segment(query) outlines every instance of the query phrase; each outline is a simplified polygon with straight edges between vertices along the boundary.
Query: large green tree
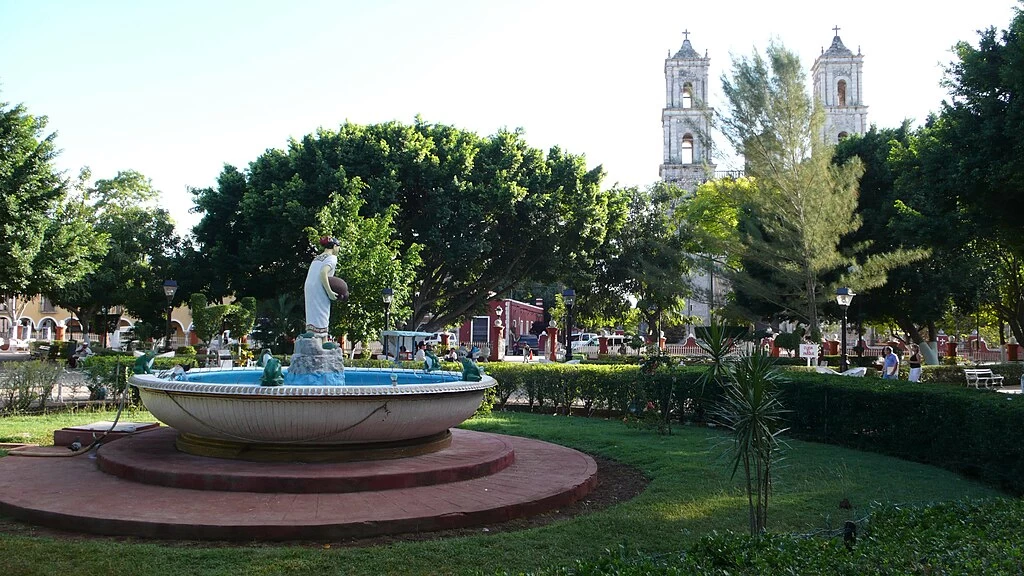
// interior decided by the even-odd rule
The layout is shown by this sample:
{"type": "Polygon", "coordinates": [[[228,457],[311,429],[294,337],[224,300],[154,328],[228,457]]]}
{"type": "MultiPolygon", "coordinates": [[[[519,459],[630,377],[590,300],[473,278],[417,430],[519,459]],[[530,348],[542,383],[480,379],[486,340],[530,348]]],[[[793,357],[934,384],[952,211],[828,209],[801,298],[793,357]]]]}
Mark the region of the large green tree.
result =
{"type": "Polygon", "coordinates": [[[74,312],[88,331],[91,320],[104,308],[112,310],[119,306],[136,318],[157,328],[156,333],[162,336],[165,329],[166,302],[161,285],[168,278],[174,247],[178,244],[168,211],[154,206],[159,193],[145,176],[135,170],[118,172],[112,179],[101,179],[87,190],[83,199],[85,209],[90,212],[93,227],[107,239],[106,252],[96,268],[79,280],[61,287],[49,287],[42,290],[53,302],[74,312]]]}
{"type": "Polygon", "coordinates": [[[817,332],[821,307],[832,299],[835,287],[841,283],[864,289],[884,284],[886,273],[895,263],[922,257],[915,253],[864,254],[862,245],[840,250],[840,241],[860,228],[861,218],[856,214],[858,181],[864,170],[861,162],[855,159],[840,166],[832,162],[834,148],[822,141],[823,112],[806,91],[805,73],[798,57],[780,44],[771,43],[764,59],[759,53],[734,59],[731,76],[723,75],[723,87],[728,103],[728,113],[718,118],[720,128],[745,162],[747,175],[753,179],[756,191],[743,200],[739,217],[744,267],[730,275],[735,290],[753,300],[777,306],[789,317],[805,323],[817,332]]]}
{"type": "Polygon", "coordinates": [[[59,151],[55,147],[56,133],[45,134],[47,117],[31,115],[24,106],[0,102],[0,294],[7,299],[33,296],[51,287],[60,287],[73,282],[91,271],[97,256],[103,254],[102,238],[89,226],[72,186],[52,165],[59,151]]]}
{"type": "Polygon", "coordinates": [[[1024,255],[1024,228],[1021,224],[1019,207],[1024,200],[1024,74],[1024,14],[1018,9],[1008,29],[998,32],[994,27],[980,32],[977,47],[965,41],[954,46],[956,58],[947,69],[945,81],[951,98],[943,104],[935,138],[951,154],[945,159],[959,186],[947,192],[971,218],[974,232],[979,238],[979,254],[1000,255],[983,259],[989,262],[998,259],[998,265],[992,267],[992,273],[999,275],[998,311],[1020,342],[1024,340],[1024,291],[1019,290],[1020,262],[1024,255]]]}
{"type": "Polygon", "coordinates": [[[491,294],[503,294],[523,280],[556,280],[567,270],[582,270],[592,265],[592,255],[604,241],[608,219],[608,196],[600,190],[601,168],[587,169],[584,159],[553,147],[547,154],[528,146],[519,132],[502,131],[485,138],[450,126],[428,124],[419,120],[412,126],[394,122],[365,126],[347,123],[337,131],[321,130],[289,144],[288,150],[268,150],[242,172],[228,165],[213,188],[194,190],[196,209],[204,215],[194,231],[199,251],[217,260],[217,270],[210,277],[210,294],[236,292],[267,299],[289,286],[300,286],[312,252],[306,233],[334,193],[346,193],[358,177],[363,216],[373,217],[396,205],[393,224],[399,254],[422,245],[404,327],[431,330],[444,327],[481,308],[491,294]]]}
{"type": "Polygon", "coordinates": [[[331,331],[335,336],[346,336],[354,341],[364,342],[376,337],[383,328],[385,318],[382,291],[389,287],[393,290],[390,312],[394,318],[404,318],[409,315],[415,269],[419,262],[420,245],[412,244],[407,250],[401,250],[399,241],[393,237],[392,220],[397,210],[394,206],[388,207],[380,214],[370,217],[360,216],[359,211],[364,202],[355,189],[348,194],[334,194],[318,216],[318,228],[310,231],[311,240],[325,233],[335,236],[340,242],[337,268],[334,275],[346,279],[349,290],[349,298],[332,304],[331,331]]]}
{"type": "Polygon", "coordinates": [[[649,327],[648,337],[655,342],[658,327],[684,322],[685,298],[689,297],[692,290],[685,280],[692,268],[692,260],[686,249],[689,243],[688,228],[681,225],[682,206],[686,192],[670,184],[658,183],[643,189],[634,187],[623,191],[627,202],[625,220],[608,242],[610,257],[606,262],[601,284],[608,293],[618,293],[623,299],[631,298],[637,302],[637,309],[649,327]]]}
{"type": "Polygon", "coordinates": [[[869,252],[905,249],[928,250],[929,258],[897,266],[889,272],[887,283],[858,295],[855,306],[858,320],[895,323],[913,342],[931,344],[922,348],[931,363],[938,361],[934,355],[937,327],[953,300],[972,299],[981,289],[982,272],[968,215],[956,199],[958,181],[949,158],[953,152],[936,138],[938,120],[932,116],[923,128],[912,130],[909,121],[894,129],[871,129],[865,135],[849,138],[837,146],[836,163],[858,156],[866,168],[860,183],[858,210],[865,224],[843,241],[848,247],[870,242],[869,252]]]}

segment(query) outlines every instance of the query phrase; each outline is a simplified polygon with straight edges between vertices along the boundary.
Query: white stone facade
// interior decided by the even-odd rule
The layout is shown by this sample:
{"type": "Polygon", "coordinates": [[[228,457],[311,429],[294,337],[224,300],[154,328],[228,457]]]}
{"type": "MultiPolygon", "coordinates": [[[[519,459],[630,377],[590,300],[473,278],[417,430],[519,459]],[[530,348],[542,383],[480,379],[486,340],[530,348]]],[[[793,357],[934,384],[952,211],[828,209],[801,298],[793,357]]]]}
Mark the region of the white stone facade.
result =
{"type": "Polygon", "coordinates": [[[706,55],[702,57],[693,48],[687,38],[678,52],[665,59],[666,105],[662,112],[664,158],[659,171],[661,181],[676,183],[686,190],[692,190],[712,174],[715,166],[712,162],[712,148],[710,138],[710,124],[713,108],[708,107],[708,75],[710,59],[706,55]]]}
{"type": "MultiPolygon", "coordinates": [[[[712,161],[712,147],[710,137],[710,124],[714,109],[708,105],[708,83],[710,59],[697,53],[688,39],[688,32],[684,32],[687,36],[679,50],[665,59],[666,105],[662,112],[664,158],[658,172],[662,181],[673,183],[685,190],[694,191],[697,186],[713,176],[715,165],[712,161]]],[[[721,278],[716,279],[704,271],[698,270],[686,279],[692,294],[687,300],[687,314],[701,318],[700,324],[709,324],[711,319],[712,301],[716,306],[724,303],[724,294],[728,289],[721,278]],[[711,299],[712,290],[716,297],[711,299]]]]}
{"type": "Polygon", "coordinates": [[[811,69],[814,98],[824,107],[825,119],[821,134],[823,141],[833,144],[850,135],[863,135],[867,130],[867,106],[863,104],[863,57],[859,49],[856,55],[843,45],[836,28],[837,33],[833,39],[831,46],[816,59],[811,69]]]}

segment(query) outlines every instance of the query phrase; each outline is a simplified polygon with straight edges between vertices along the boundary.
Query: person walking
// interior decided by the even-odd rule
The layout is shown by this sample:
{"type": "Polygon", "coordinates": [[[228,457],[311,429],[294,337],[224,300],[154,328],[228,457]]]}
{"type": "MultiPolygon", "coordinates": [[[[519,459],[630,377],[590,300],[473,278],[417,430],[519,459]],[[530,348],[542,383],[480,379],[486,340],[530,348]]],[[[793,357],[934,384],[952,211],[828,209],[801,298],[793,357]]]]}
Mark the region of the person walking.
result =
{"type": "Polygon", "coordinates": [[[909,375],[909,380],[912,382],[919,382],[922,372],[922,367],[920,350],[918,344],[911,344],[911,354],[908,359],[909,366],[910,370],[909,375]]]}
{"type": "Polygon", "coordinates": [[[894,352],[892,346],[885,346],[883,350],[884,357],[883,372],[883,379],[898,379],[899,367],[899,358],[894,352]]]}

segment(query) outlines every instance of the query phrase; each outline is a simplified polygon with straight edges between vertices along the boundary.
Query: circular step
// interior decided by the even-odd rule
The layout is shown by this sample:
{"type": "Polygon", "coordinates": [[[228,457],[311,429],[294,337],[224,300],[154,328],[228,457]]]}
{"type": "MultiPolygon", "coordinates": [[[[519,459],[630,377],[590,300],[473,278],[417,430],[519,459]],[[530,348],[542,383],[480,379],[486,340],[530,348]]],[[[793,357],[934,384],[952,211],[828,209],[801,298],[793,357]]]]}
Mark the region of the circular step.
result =
{"type": "Polygon", "coordinates": [[[440,452],[392,460],[327,463],[280,462],[255,462],[198,456],[178,451],[175,447],[176,430],[169,428],[162,429],[135,435],[102,447],[97,454],[97,463],[101,471],[132,481],[186,489],[238,492],[329,493],[395,489],[462,481],[495,473],[509,466],[515,458],[512,442],[505,436],[476,433],[459,429],[452,430],[452,445],[440,452]]]}
{"type": "MultiPolygon", "coordinates": [[[[597,465],[589,455],[561,446],[527,438],[454,430],[452,448],[430,456],[442,456],[473,438],[496,436],[511,445],[515,458],[509,465],[493,473],[471,479],[411,487],[326,493],[244,492],[190,489],[137,482],[100,471],[94,454],[77,457],[34,457],[10,455],[0,459],[0,515],[31,523],[74,532],[107,535],[190,540],[276,541],[291,540],[334,540],[485,525],[547,512],[570,504],[586,496],[596,485],[597,465]]],[[[102,453],[126,439],[99,448],[102,453]]],[[[374,466],[397,460],[366,463],[374,466]]]]}

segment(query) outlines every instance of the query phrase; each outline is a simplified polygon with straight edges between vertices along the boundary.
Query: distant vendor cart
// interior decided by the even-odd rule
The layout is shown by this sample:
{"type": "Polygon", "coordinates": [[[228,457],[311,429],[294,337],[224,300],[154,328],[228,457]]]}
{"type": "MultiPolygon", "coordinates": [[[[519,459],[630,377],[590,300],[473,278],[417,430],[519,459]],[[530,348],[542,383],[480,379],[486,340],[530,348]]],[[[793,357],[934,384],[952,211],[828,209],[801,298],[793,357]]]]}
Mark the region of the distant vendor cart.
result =
{"type": "Polygon", "coordinates": [[[428,332],[408,331],[387,330],[381,332],[381,337],[384,353],[388,356],[394,357],[400,360],[412,360],[414,354],[416,349],[416,344],[429,338],[433,337],[435,333],[428,332]]]}

